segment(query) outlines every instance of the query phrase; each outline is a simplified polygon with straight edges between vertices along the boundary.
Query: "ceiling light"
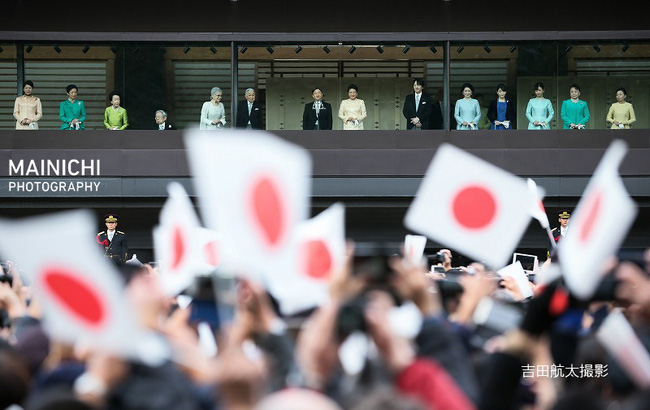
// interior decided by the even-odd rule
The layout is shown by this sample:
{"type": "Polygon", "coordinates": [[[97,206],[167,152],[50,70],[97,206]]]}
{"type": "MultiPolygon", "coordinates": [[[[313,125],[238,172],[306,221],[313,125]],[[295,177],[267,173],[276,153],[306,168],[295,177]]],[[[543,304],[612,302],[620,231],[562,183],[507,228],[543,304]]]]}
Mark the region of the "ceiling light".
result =
{"type": "Polygon", "coordinates": [[[491,47],[490,49],[489,45],[486,44],[483,48],[484,49],[486,53],[491,53],[491,47]]]}
{"type": "Polygon", "coordinates": [[[352,54],[356,51],[356,48],[353,44],[348,51],[351,55],[352,54]]]}
{"type": "Polygon", "coordinates": [[[458,54],[462,53],[463,49],[464,51],[464,47],[463,45],[459,45],[457,49],[457,53],[460,53],[458,54]]]}
{"type": "Polygon", "coordinates": [[[183,51],[184,54],[188,54],[191,49],[188,45],[186,45],[183,51]]]}
{"type": "Polygon", "coordinates": [[[274,49],[270,46],[267,46],[266,49],[269,54],[273,54],[274,53],[274,49]]]}
{"type": "Polygon", "coordinates": [[[167,49],[163,46],[162,47],[161,45],[160,50],[163,54],[166,54],[167,53],[167,49]]]}
{"type": "Polygon", "coordinates": [[[90,49],[90,46],[87,45],[86,44],[82,50],[82,53],[86,54],[90,49]]]}
{"type": "Polygon", "coordinates": [[[624,43],[622,48],[621,49],[622,52],[626,52],[629,48],[630,47],[629,44],[625,43],[624,43]]]}
{"type": "Polygon", "coordinates": [[[303,48],[301,47],[303,46],[298,45],[294,51],[297,54],[301,52],[303,48]]]}
{"type": "Polygon", "coordinates": [[[405,54],[409,52],[410,48],[410,47],[411,46],[407,45],[402,49],[402,53],[405,54]]]}
{"type": "Polygon", "coordinates": [[[240,51],[243,55],[247,50],[247,46],[242,46],[240,50],[240,51]]]}
{"type": "Polygon", "coordinates": [[[568,44],[570,45],[567,45],[565,49],[565,53],[567,53],[572,49],[572,45],[568,44]]]}
{"type": "Polygon", "coordinates": [[[118,49],[117,48],[113,43],[110,47],[110,50],[114,53],[112,54],[117,54],[118,49]]]}
{"type": "Polygon", "coordinates": [[[510,53],[514,53],[517,49],[517,46],[516,45],[512,45],[509,50],[510,53]]]}
{"type": "Polygon", "coordinates": [[[593,46],[594,49],[596,53],[598,53],[602,50],[601,49],[597,43],[596,42],[593,46]]]}
{"type": "Polygon", "coordinates": [[[61,49],[58,45],[56,45],[53,47],[54,49],[57,53],[61,53],[62,50],[61,49]]]}
{"type": "Polygon", "coordinates": [[[323,47],[323,51],[327,54],[329,54],[331,51],[327,45],[323,47]]]}
{"type": "Polygon", "coordinates": [[[437,54],[437,50],[435,46],[436,45],[432,45],[428,48],[432,51],[431,52],[435,54],[436,52],[437,54]]]}
{"type": "Polygon", "coordinates": [[[376,48],[376,50],[377,50],[379,54],[383,54],[384,52],[383,46],[382,45],[378,45],[376,48]]]}
{"type": "Polygon", "coordinates": [[[28,45],[25,50],[26,53],[30,53],[33,49],[33,46],[32,45],[28,45]]]}

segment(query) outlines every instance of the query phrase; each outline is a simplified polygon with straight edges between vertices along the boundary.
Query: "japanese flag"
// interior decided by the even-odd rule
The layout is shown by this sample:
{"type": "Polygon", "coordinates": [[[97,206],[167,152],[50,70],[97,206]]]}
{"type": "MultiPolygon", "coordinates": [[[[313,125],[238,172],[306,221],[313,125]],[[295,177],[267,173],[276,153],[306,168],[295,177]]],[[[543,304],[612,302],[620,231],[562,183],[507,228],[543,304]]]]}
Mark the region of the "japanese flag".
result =
{"type": "Polygon", "coordinates": [[[268,278],[267,286],[272,295],[279,301],[281,311],[285,314],[292,314],[321,305],[327,298],[328,287],[333,276],[340,271],[345,261],[345,209],[343,204],[337,203],[315,217],[300,224],[296,232],[297,254],[297,266],[295,271],[290,271],[279,272],[268,278]]]}
{"type": "Polygon", "coordinates": [[[607,316],[596,334],[597,339],[604,347],[610,355],[614,357],[619,364],[638,387],[642,389],[650,387],[650,355],[621,311],[614,311],[607,316]]]}
{"type": "Polygon", "coordinates": [[[532,217],[539,221],[542,228],[549,229],[550,225],[549,220],[544,207],[542,200],[544,196],[543,190],[539,188],[536,184],[534,180],[528,178],[527,181],[528,187],[532,195],[533,202],[531,204],[530,209],[530,213],[532,217]]]}
{"type": "Polygon", "coordinates": [[[572,216],[566,237],[561,240],[559,246],[559,259],[567,285],[574,295],[585,300],[593,295],[604,273],[602,267],[606,260],[615,254],[625,237],[636,216],[637,207],[628,194],[618,173],[619,166],[627,151],[626,142],[615,139],[609,147],[598,166],[572,216]]]}
{"type": "Polygon", "coordinates": [[[130,356],[137,354],[140,330],[135,323],[135,315],[126,300],[122,281],[112,264],[105,259],[93,240],[95,222],[90,212],[78,210],[14,221],[0,220],[0,251],[4,255],[9,255],[24,269],[32,284],[35,297],[42,305],[44,329],[53,339],[69,343],[83,341],[96,348],[101,348],[118,354],[130,356]],[[48,227],[61,227],[54,232],[48,227]]]}
{"type": "Polygon", "coordinates": [[[181,184],[174,182],[167,186],[169,196],[160,213],[160,225],[154,228],[153,234],[155,253],[159,266],[163,288],[167,294],[172,295],[178,294],[191,284],[198,269],[202,266],[200,262],[199,245],[196,232],[199,227],[199,220],[195,213],[192,202],[181,184]]]}
{"type": "Polygon", "coordinates": [[[293,243],[294,231],[298,224],[307,218],[311,185],[311,158],[306,150],[268,133],[251,131],[222,131],[218,137],[209,132],[195,130],[188,133],[186,140],[190,166],[199,198],[201,211],[206,227],[218,231],[232,240],[233,249],[237,251],[235,258],[237,267],[256,279],[292,268],[296,257],[296,248],[293,243]]]}
{"type": "Polygon", "coordinates": [[[425,236],[417,235],[411,235],[409,234],[405,236],[404,249],[405,257],[409,259],[413,264],[418,265],[422,263],[423,254],[426,244],[427,239],[425,236]]]}
{"type": "Polygon", "coordinates": [[[442,144],[430,165],[413,202],[405,217],[405,226],[464,254],[495,267],[502,267],[507,263],[526,228],[530,219],[529,209],[533,198],[524,181],[489,163],[473,156],[449,144],[442,144]]]}

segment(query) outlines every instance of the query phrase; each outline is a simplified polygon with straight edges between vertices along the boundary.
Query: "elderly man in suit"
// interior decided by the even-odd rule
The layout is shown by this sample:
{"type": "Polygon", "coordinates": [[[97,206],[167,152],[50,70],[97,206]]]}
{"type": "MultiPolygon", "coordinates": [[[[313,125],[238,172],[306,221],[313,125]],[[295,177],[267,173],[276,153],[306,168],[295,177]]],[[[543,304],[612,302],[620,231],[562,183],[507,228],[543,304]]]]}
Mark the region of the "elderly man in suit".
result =
{"type": "Polygon", "coordinates": [[[414,93],[407,95],[404,105],[403,114],[407,121],[407,130],[414,130],[429,129],[429,119],[431,115],[433,107],[433,102],[430,96],[424,94],[425,83],[423,79],[419,78],[415,78],[413,81],[413,87],[414,93]]]}
{"type": "Polygon", "coordinates": [[[157,125],[156,129],[161,130],[176,130],[176,128],[171,124],[167,122],[167,113],[163,110],[158,110],[155,114],[155,120],[157,125]]]}
{"type": "Polygon", "coordinates": [[[303,116],[303,130],[332,130],[332,108],[330,104],[322,100],[324,95],[321,89],[317,87],[313,89],[312,93],[313,101],[305,104],[303,116]]]}
{"type": "Polygon", "coordinates": [[[239,102],[238,106],[236,122],[236,127],[244,129],[263,129],[262,106],[260,103],[255,101],[255,90],[251,88],[247,88],[245,92],[245,100],[239,102]]]}

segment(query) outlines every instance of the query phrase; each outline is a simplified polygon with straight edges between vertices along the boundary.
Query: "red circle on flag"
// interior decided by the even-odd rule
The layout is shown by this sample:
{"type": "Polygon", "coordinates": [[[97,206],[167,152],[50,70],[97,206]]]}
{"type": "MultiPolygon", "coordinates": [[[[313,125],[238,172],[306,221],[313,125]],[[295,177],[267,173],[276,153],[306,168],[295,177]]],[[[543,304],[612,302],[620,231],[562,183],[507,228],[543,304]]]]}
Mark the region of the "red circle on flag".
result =
{"type": "Polygon", "coordinates": [[[79,274],[67,270],[63,268],[48,268],[43,271],[42,278],[45,289],[56,302],[60,305],[71,315],[76,319],[81,321],[86,325],[97,327],[101,325],[106,316],[104,306],[100,295],[102,294],[81,278],[79,274]]]}
{"type": "Polygon", "coordinates": [[[329,248],[322,239],[316,239],[314,240],[309,240],[303,244],[303,255],[305,255],[305,264],[303,271],[310,277],[316,279],[326,279],[330,274],[333,263],[331,254],[329,248]]]}
{"type": "Polygon", "coordinates": [[[488,226],[493,220],[496,215],[497,205],[494,195],[487,189],[478,185],[471,185],[463,188],[455,195],[452,201],[452,209],[455,220],[463,227],[469,229],[482,229],[488,226]]]}
{"type": "Polygon", "coordinates": [[[186,251],[186,239],[185,232],[181,226],[175,225],[172,231],[172,248],[171,269],[175,271],[179,268],[180,265],[183,261],[186,251]]]}
{"type": "Polygon", "coordinates": [[[268,245],[273,246],[278,245],[282,238],[285,224],[284,207],[282,202],[282,198],[278,184],[267,176],[262,176],[252,184],[252,190],[250,198],[250,203],[253,219],[261,230],[263,239],[268,245]]]}
{"type": "Polygon", "coordinates": [[[579,236],[580,240],[583,244],[589,241],[594,230],[597,220],[599,219],[603,196],[601,191],[597,190],[589,197],[585,205],[584,215],[586,215],[583,223],[576,224],[581,227],[580,228],[579,236]]]}
{"type": "Polygon", "coordinates": [[[219,258],[218,245],[216,241],[212,241],[205,244],[203,250],[205,259],[207,264],[213,267],[218,266],[219,262],[219,258]]]}

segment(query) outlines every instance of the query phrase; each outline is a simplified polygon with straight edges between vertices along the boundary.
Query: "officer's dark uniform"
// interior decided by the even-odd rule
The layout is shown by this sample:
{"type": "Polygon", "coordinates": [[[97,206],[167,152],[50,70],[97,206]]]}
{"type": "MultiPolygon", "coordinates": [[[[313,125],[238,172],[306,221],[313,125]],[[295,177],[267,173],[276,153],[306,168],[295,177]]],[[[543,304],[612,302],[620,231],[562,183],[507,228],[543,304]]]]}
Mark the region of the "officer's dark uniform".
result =
{"type": "MultiPolygon", "coordinates": [[[[96,237],[97,242],[101,245],[107,258],[122,261],[128,260],[128,246],[125,233],[115,230],[112,240],[109,240],[107,231],[99,232],[96,237]]],[[[105,216],[105,222],[117,222],[117,216],[113,214],[110,214],[105,216]]]]}

